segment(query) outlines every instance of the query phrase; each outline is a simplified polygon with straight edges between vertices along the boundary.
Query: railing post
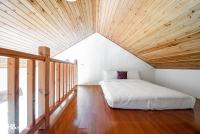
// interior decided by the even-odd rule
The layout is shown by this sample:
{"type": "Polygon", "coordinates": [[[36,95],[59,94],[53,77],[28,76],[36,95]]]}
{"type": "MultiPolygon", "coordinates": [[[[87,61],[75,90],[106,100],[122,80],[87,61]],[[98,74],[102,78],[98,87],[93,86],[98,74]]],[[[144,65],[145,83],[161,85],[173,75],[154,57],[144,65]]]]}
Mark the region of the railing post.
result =
{"type": "Polygon", "coordinates": [[[8,78],[7,82],[8,86],[8,122],[9,128],[8,133],[11,134],[18,134],[19,132],[19,59],[17,58],[8,58],[8,71],[7,69],[8,78]]]}
{"type": "Polygon", "coordinates": [[[35,125],[35,60],[28,60],[27,63],[27,126],[30,127],[34,125],[35,125]]]}
{"type": "Polygon", "coordinates": [[[41,56],[45,56],[45,61],[43,62],[39,62],[38,71],[39,80],[38,84],[39,88],[38,97],[38,114],[40,115],[45,114],[45,122],[44,126],[41,127],[41,129],[47,129],[49,126],[49,113],[50,115],[49,108],[49,84],[50,62],[50,49],[47,47],[42,46],[40,47],[39,48],[39,53],[41,56]]]}
{"type": "Polygon", "coordinates": [[[67,87],[67,81],[66,83],[67,78],[65,77],[67,77],[66,72],[66,64],[64,64],[64,68],[63,71],[64,77],[63,81],[64,85],[64,96],[66,96],[67,89],[66,85],[67,87]]]}
{"type": "Polygon", "coordinates": [[[78,86],[78,60],[75,60],[75,84],[74,82],[75,86],[78,86]]]}
{"type": "Polygon", "coordinates": [[[50,87],[49,86],[50,89],[49,97],[50,101],[49,99],[50,106],[55,106],[55,64],[56,63],[52,62],[50,64],[50,81],[49,85],[50,87]]]}
{"type": "Polygon", "coordinates": [[[60,86],[60,99],[61,101],[64,97],[64,92],[63,79],[64,79],[63,74],[64,76],[63,69],[63,63],[60,63],[60,84],[59,82],[60,86]]]}
{"type": "Polygon", "coordinates": [[[56,103],[59,102],[60,102],[60,63],[56,63],[56,103]]]}
{"type": "Polygon", "coordinates": [[[66,64],[66,77],[67,81],[66,79],[67,87],[67,95],[69,92],[69,64],[66,64]]]}

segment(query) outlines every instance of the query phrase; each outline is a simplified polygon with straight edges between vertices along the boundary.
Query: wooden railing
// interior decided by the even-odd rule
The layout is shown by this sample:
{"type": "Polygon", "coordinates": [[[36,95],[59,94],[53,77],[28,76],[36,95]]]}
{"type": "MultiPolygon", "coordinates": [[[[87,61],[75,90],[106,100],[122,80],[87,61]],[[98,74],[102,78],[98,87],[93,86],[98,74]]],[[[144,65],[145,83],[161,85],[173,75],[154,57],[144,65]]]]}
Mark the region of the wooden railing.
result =
{"type": "Polygon", "coordinates": [[[58,60],[50,58],[50,49],[46,47],[39,47],[39,55],[35,55],[11,50],[2,48],[0,48],[0,56],[8,57],[7,67],[8,81],[7,79],[8,91],[8,123],[14,125],[14,129],[9,129],[9,133],[15,133],[15,134],[19,133],[19,68],[19,59],[27,59],[27,119],[27,128],[22,131],[22,133],[33,133],[39,129],[48,129],[50,122],[50,116],[69,95],[76,89],[77,81],[77,61],[73,63],[58,60]],[[38,61],[37,68],[38,66],[38,113],[40,116],[36,119],[35,113],[36,103],[35,104],[36,98],[35,96],[36,92],[36,61],[38,61]]]}

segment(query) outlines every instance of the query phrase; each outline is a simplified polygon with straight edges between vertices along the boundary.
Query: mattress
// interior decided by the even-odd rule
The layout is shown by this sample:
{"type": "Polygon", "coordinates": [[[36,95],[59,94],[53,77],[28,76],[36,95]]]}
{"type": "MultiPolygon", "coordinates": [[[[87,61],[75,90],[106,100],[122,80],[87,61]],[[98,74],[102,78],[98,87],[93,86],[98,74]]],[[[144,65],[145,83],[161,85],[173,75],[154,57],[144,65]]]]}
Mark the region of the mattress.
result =
{"type": "Polygon", "coordinates": [[[178,91],[170,89],[165,87],[159,86],[149,82],[137,79],[128,79],[124,80],[115,79],[111,80],[105,80],[100,82],[105,98],[109,106],[113,108],[130,109],[148,109],[152,110],[177,109],[192,109],[194,106],[195,102],[195,98],[189,95],[187,95],[178,91]]]}

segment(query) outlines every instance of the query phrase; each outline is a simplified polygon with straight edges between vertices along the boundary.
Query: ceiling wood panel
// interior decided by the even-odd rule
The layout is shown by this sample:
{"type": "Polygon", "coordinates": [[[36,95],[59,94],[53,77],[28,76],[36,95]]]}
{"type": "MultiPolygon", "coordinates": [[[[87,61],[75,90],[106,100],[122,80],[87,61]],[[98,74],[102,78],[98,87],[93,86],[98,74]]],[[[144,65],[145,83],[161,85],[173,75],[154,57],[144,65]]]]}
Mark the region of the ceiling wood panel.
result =
{"type": "Polygon", "coordinates": [[[96,11],[93,0],[79,0],[76,2],[67,2],[63,0],[0,0],[0,46],[12,49],[33,53],[37,53],[38,46],[43,45],[50,47],[52,52],[52,56],[57,54],[61,52],[75,44],[95,32],[94,27],[96,22],[92,19],[96,17],[94,10],[96,11]]]}
{"type": "Polygon", "coordinates": [[[200,69],[200,4],[200,0],[114,0],[116,1],[99,0],[99,11],[97,31],[106,37],[138,57],[143,60],[150,64],[156,68],[171,68],[200,69]]]}
{"type": "Polygon", "coordinates": [[[45,45],[51,48],[52,52],[52,56],[57,54],[74,45],[78,42],[95,32],[97,32],[114,42],[120,46],[156,68],[161,68],[200,69],[200,0],[78,0],[75,2],[67,2],[64,0],[0,0],[0,46],[12,49],[34,53],[37,53],[37,49],[39,45],[45,45]]]}

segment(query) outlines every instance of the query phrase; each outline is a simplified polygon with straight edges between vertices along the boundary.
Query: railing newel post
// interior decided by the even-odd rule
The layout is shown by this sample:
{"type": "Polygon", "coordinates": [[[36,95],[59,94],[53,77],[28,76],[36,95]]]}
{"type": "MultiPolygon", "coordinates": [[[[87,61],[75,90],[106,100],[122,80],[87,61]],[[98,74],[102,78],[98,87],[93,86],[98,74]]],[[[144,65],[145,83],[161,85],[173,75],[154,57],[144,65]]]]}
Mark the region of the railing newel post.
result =
{"type": "Polygon", "coordinates": [[[49,118],[50,114],[49,105],[49,89],[50,73],[50,50],[49,48],[44,46],[40,46],[39,49],[39,53],[40,55],[45,57],[45,61],[43,62],[39,62],[39,66],[38,70],[39,74],[38,77],[39,75],[39,90],[38,94],[39,98],[38,103],[38,109],[39,115],[41,114],[45,114],[45,122],[44,126],[41,127],[41,129],[45,129],[49,128],[49,118]]]}

